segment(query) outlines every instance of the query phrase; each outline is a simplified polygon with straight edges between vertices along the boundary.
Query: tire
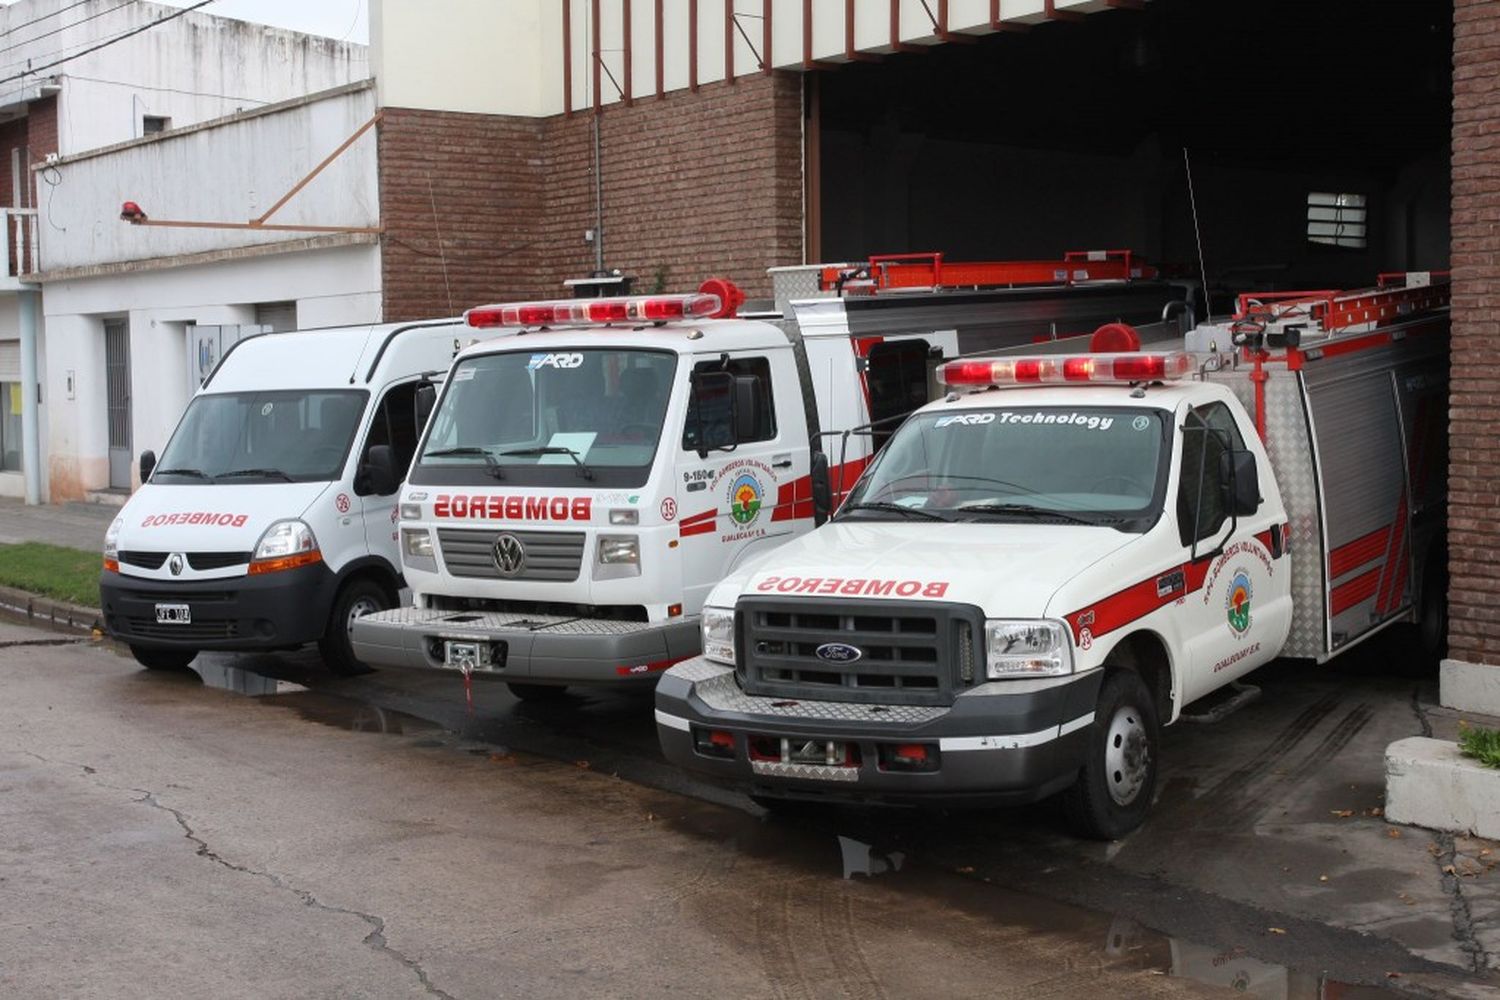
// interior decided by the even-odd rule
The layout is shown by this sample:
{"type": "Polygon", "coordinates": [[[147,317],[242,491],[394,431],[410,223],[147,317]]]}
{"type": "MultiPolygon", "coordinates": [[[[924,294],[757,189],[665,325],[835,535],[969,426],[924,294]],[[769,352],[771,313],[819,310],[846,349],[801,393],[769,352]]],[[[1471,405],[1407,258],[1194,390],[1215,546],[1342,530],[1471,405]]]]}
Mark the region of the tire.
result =
{"type": "Polygon", "coordinates": [[[369,578],[356,578],[343,585],[335,599],[326,632],[318,644],[323,661],[331,673],[342,677],[360,675],[371,670],[354,655],[351,638],[352,626],[355,619],[364,615],[393,608],[396,602],[385,588],[369,578]]]}
{"type": "Polygon", "coordinates": [[[1157,777],[1160,735],[1154,697],[1136,672],[1116,668],[1108,673],[1101,687],[1093,720],[1087,731],[1086,758],[1075,784],[1063,793],[1062,805],[1076,834],[1089,839],[1116,840],[1137,828],[1144,820],[1152,804],[1157,777]]]}
{"type": "Polygon", "coordinates": [[[1447,597],[1448,581],[1446,552],[1440,549],[1429,556],[1429,562],[1424,574],[1423,588],[1417,624],[1417,646],[1425,665],[1434,667],[1446,656],[1448,619],[1447,597]]]}
{"type": "Polygon", "coordinates": [[[128,647],[134,659],[147,670],[176,671],[186,669],[199,651],[140,646],[132,644],[128,647]]]}
{"type": "Polygon", "coordinates": [[[543,703],[553,703],[564,700],[568,688],[564,685],[554,685],[513,682],[508,682],[507,686],[512,694],[518,699],[524,702],[543,703]]]}

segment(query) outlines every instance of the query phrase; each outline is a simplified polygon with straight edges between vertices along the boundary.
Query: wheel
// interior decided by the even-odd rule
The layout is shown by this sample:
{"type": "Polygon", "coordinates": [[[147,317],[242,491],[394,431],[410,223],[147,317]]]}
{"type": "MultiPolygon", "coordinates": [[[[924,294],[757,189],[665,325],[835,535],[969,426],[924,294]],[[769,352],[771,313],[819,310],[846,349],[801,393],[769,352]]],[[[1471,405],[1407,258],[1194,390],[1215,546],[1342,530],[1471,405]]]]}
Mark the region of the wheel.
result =
{"type": "Polygon", "coordinates": [[[1151,805],[1157,774],[1160,729],[1151,692],[1135,672],[1116,668],[1107,675],[1099,693],[1094,720],[1087,730],[1086,758],[1075,784],[1064,793],[1063,806],[1078,835],[1101,840],[1116,840],[1141,825],[1151,805]]]}
{"type": "Polygon", "coordinates": [[[1417,625],[1418,645],[1422,657],[1426,664],[1437,664],[1446,655],[1448,618],[1447,600],[1448,580],[1446,568],[1446,553],[1440,550],[1429,556],[1429,562],[1424,574],[1424,581],[1417,625]]]}
{"type": "Polygon", "coordinates": [[[198,651],[139,646],[133,644],[129,646],[131,654],[141,666],[149,670],[181,670],[186,668],[196,656],[198,651]]]}
{"type": "Polygon", "coordinates": [[[339,676],[353,676],[370,671],[354,654],[352,644],[352,630],[354,621],[359,617],[394,607],[395,601],[381,585],[368,578],[356,578],[343,586],[335,599],[325,635],[318,644],[321,655],[329,671],[339,676]]]}
{"type": "Polygon", "coordinates": [[[512,694],[521,701],[546,703],[560,701],[565,697],[567,690],[566,685],[554,685],[513,682],[508,682],[507,686],[512,694]]]}

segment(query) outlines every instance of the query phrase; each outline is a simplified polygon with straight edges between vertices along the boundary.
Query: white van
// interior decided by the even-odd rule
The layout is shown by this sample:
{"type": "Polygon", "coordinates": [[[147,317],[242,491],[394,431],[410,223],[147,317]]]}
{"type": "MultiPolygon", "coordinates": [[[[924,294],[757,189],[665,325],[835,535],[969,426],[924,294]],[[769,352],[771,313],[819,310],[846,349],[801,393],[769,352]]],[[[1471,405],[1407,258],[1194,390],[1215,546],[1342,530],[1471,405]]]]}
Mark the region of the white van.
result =
{"type": "Polygon", "coordinates": [[[285,650],[316,640],[329,668],[339,674],[360,670],[349,643],[349,622],[362,614],[395,607],[403,585],[397,548],[396,495],[435,397],[434,387],[459,349],[476,338],[460,319],[257,335],[239,342],[226,355],[191,401],[159,460],[149,450],[140,456],[141,486],[105,534],[100,601],[106,627],[148,669],[185,667],[201,650],[285,650]]]}

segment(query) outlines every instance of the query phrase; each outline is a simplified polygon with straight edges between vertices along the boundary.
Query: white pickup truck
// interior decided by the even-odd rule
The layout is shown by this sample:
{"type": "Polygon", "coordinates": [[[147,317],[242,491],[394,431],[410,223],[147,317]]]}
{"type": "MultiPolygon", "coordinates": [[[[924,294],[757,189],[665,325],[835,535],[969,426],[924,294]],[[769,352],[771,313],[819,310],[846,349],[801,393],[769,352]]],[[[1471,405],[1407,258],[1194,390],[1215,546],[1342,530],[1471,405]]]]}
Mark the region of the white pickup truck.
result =
{"type": "Polygon", "coordinates": [[[1244,298],[1232,322],[1199,327],[1169,349],[1107,354],[1001,354],[944,361],[937,371],[950,393],[916,411],[891,437],[830,523],[738,569],[709,594],[702,613],[703,654],[665,671],[656,691],[656,717],[662,749],[678,765],[749,791],[759,801],[1029,801],[1062,792],[1080,834],[1116,839],[1142,822],[1154,795],[1161,726],[1179,719],[1184,707],[1280,655],[1324,660],[1396,621],[1419,621],[1430,642],[1442,642],[1442,476],[1448,328],[1446,284],[1413,274],[1364,291],[1244,298]]]}

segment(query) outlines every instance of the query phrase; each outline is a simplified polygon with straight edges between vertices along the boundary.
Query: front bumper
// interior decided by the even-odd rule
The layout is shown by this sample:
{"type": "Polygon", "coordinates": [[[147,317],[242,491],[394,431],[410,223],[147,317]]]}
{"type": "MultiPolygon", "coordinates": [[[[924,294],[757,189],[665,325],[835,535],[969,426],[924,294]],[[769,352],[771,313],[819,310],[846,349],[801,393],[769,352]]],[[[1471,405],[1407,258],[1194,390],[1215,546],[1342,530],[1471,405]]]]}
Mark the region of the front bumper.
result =
{"type": "Polygon", "coordinates": [[[1061,678],[987,683],[956,698],[951,706],[877,705],[758,697],[743,693],[732,668],[698,658],[675,666],[662,676],[656,691],[657,732],[664,755],[678,766],[754,794],[835,801],[1020,803],[1044,798],[1072,784],[1081,768],[1103,671],[1098,670],[1061,678]],[[751,759],[751,740],[763,747],[782,738],[797,742],[836,741],[858,756],[856,763],[828,766],[751,759]],[[887,765],[892,748],[914,744],[927,747],[929,770],[899,770],[887,765]],[[730,734],[733,755],[715,756],[700,751],[700,739],[708,731],[730,734]]]}
{"type": "Polygon", "coordinates": [[[101,604],[106,630],[115,638],[134,645],[160,648],[241,651],[291,648],[323,637],[339,579],[323,562],[278,573],[192,581],[145,579],[103,570],[100,580],[101,604]],[[163,624],[156,621],[156,604],[187,604],[191,610],[190,624],[163,624]]]}
{"type": "Polygon", "coordinates": [[[699,619],[693,617],[662,623],[627,622],[540,614],[463,612],[407,608],[364,616],[354,622],[352,643],[359,660],[376,666],[444,669],[444,641],[453,640],[487,643],[491,649],[491,664],[475,672],[505,680],[568,683],[627,683],[654,680],[668,667],[700,652],[699,619]]]}

